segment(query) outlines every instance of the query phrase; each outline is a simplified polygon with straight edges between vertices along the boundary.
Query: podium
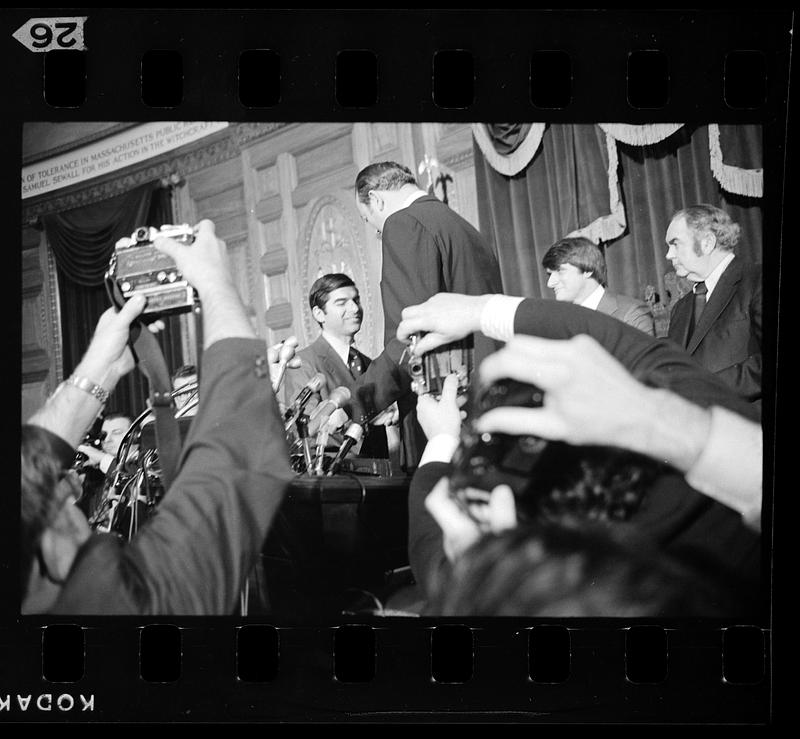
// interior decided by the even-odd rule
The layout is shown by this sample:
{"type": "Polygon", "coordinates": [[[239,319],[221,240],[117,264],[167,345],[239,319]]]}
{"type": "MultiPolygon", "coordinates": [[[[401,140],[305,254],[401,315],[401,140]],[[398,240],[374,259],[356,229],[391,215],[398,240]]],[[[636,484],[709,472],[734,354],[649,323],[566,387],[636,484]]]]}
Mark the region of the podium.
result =
{"type": "Polygon", "coordinates": [[[392,587],[393,573],[408,567],[408,512],[407,501],[410,478],[406,476],[379,477],[341,473],[332,477],[300,475],[292,482],[275,518],[263,547],[257,582],[257,597],[249,612],[270,615],[283,622],[319,623],[321,618],[338,618],[344,609],[367,593],[374,593],[381,597],[392,587]]]}

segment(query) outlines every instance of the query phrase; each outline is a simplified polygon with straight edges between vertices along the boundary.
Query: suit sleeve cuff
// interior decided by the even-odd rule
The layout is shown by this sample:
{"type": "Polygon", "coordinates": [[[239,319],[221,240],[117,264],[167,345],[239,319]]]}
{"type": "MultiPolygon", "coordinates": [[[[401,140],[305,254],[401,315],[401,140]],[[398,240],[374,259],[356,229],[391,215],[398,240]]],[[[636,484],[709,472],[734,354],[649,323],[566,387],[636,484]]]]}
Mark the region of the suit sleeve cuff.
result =
{"type": "Polygon", "coordinates": [[[514,335],[514,319],[518,306],[525,299],[521,297],[512,297],[498,294],[491,297],[482,310],[480,318],[481,333],[490,338],[501,341],[508,342],[514,335]]]}
{"type": "Polygon", "coordinates": [[[459,443],[459,439],[449,434],[443,433],[435,436],[428,442],[419,463],[420,467],[430,462],[440,462],[449,463],[452,459],[454,453],[459,443]]]}

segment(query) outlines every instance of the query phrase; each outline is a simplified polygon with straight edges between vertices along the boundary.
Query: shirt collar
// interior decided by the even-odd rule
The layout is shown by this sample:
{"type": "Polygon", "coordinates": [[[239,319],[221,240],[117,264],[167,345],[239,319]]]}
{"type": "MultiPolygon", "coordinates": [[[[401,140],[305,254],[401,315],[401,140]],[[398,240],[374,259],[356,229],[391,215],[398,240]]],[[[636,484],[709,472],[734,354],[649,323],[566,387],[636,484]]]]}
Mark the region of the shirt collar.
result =
{"type": "Polygon", "coordinates": [[[323,338],[327,341],[341,359],[345,365],[348,365],[349,359],[349,351],[352,343],[349,344],[343,340],[341,338],[323,330],[322,333],[323,338]]]}
{"type": "Polygon", "coordinates": [[[599,303],[603,296],[605,291],[603,285],[598,285],[593,292],[578,305],[594,310],[597,310],[599,303]]]}
{"type": "Polygon", "coordinates": [[[733,252],[730,252],[714,269],[706,278],[704,281],[707,288],[706,300],[708,300],[713,290],[727,267],[734,258],[733,252]]]}
{"type": "Polygon", "coordinates": [[[427,191],[419,190],[410,195],[403,203],[398,210],[401,210],[410,206],[413,202],[422,197],[428,195],[427,191]]]}

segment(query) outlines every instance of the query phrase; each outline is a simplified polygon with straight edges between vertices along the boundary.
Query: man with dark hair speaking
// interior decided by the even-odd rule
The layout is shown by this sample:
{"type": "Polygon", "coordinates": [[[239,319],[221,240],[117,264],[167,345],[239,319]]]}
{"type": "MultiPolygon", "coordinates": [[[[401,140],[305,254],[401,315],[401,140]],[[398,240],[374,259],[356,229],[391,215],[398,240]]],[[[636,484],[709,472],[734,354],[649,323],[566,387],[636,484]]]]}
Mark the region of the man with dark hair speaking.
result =
{"type": "MultiPolygon", "coordinates": [[[[382,265],[381,290],[385,327],[384,337],[386,348],[359,383],[370,390],[370,400],[378,410],[397,399],[400,411],[406,468],[414,468],[425,445],[425,437],[414,418],[415,397],[410,391],[410,379],[397,372],[396,365],[406,347],[394,337],[404,308],[421,303],[439,292],[453,292],[471,295],[503,292],[499,264],[491,248],[475,228],[439,199],[419,188],[411,170],[395,162],[380,162],[367,165],[357,176],[355,186],[356,206],[363,220],[376,229],[382,241],[382,265]]],[[[474,335],[476,364],[497,348],[495,342],[480,335],[474,335]]]]}

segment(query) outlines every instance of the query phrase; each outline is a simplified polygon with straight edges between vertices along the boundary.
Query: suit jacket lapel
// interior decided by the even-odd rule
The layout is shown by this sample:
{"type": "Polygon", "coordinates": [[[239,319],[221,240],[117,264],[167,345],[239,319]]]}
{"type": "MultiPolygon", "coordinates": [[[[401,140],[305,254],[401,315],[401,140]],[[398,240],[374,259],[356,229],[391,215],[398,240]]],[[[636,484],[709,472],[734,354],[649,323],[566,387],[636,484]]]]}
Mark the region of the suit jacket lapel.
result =
{"type": "Polygon", "coordinates": [[[615,297],[606,290],[601,297],[597,307],[597,311],[609,315],[614,316],[618,308],[618,303],[615,297]]]}
{"type": "Polygon", "coordinates": [[[688,336],[691,316],[693,295],[690,293],[682,297],[675,305],[670,316],[669,333],[670,338],[682,347],[687,347],[688,336]]]}
{"type": "Polygon", "coordinates": [[[338,355],[333,348],[321,334],[313,345],[315,353],[318,355],[322,363],[325,367],[330,377],[335,383],[334,387],[342,385],[349,388],[352,384],[353,380],[349,370],[338,355]]]}
{"type": "Polygon", "coordinates": [[[723,273],[713,291],[689,341],[687,351],[691,354],[702,341],[716,320],[732,298],[742,275],[740,263],[734,258],[723,273]]]}

